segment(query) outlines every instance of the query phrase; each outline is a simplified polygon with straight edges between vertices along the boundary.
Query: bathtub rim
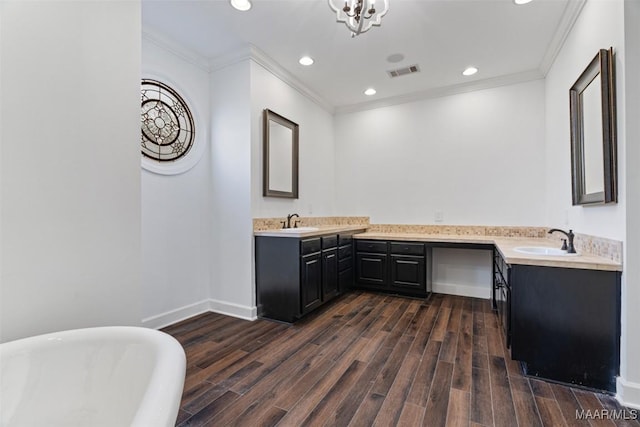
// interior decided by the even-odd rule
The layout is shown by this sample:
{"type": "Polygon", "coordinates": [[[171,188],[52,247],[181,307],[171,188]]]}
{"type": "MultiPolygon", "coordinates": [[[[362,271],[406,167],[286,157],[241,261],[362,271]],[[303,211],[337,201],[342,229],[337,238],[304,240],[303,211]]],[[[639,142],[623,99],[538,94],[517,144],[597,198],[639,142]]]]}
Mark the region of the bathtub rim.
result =
{"type": "Polygon", "coordinates": [[[26,337],[0,344],[0,364],[3,355],[12,354],[19,351],[27,351],[44,346],[59,345],[65,341],[72,342],[80,342],[87,338],[91,339],[104,338],[105,342],[109,339],[127,338],[151,344],[155,350],[156,360],[150,375],[149,382],[140,400],[131,424],[132,427],[163,426],[174,426],[177,418],[183,390],[186,371],[186,356],[183,348],[174,337],[164,332],[144,327],[130,326],[100,326],[67,330],[26,337]]]}

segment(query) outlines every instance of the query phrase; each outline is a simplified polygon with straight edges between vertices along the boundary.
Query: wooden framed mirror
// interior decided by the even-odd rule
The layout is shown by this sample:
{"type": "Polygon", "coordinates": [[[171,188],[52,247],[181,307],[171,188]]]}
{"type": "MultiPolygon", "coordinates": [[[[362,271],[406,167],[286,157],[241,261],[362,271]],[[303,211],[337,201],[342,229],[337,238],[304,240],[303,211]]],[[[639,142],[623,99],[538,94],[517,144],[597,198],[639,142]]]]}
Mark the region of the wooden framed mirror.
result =
{"type": "Polygon", "coordinates": [[[608,50],[601,49],[570,89],[570,114],[572,170],[572,191],[573,205],[599,204],[617,202],[617,154],[616,131],[615,81],[613,47],[608,50]]]}
{"type": "Polygon", "coordinates": [[[297,124],[266,108],[263,112],[263,197],[298,198],[298,170],[299,128],[297,124]]]}

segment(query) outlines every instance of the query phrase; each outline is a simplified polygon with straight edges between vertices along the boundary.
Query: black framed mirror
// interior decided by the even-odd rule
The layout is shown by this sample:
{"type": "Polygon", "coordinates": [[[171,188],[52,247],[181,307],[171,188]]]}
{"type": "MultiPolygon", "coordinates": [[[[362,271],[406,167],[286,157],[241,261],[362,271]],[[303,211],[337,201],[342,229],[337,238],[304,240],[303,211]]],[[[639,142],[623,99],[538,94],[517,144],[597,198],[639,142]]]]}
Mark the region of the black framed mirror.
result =
{"type": "Polygon", "coordinates": [[[298,165],[299,125],[268,109],[264,109],[263,114],[263,197],[298,198],[298,165]]]}
{"type": "Polygon", "coordinates": [[[615,80],[613,47],[608,50],[601,49],[570,89],[570,110],[572,173],[572,191],[573,205],[599,204],[617,202],[617,156],[616,131],[615,80]]]}

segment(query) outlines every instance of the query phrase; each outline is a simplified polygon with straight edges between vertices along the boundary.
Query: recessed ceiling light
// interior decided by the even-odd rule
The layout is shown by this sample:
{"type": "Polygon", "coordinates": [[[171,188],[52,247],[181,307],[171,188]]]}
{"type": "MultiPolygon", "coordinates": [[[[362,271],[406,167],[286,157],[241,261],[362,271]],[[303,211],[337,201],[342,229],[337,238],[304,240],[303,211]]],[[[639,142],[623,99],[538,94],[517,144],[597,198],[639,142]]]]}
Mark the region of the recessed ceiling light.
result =
{"type": "Polygon", "coordinates": [[[252,6],[251,2],[248,0],[230,0],[230,4],[236,9],[240,11],[248,11],[252,6]]]}
{"type": "Polygon", "coordinates": [[[533,0],[513,0],[516,5],[521,5],[526,4],[532,1],[533,0]]]}
{"type": "Polygon", "coordinates": [[[468,67],[461,73],[465,76],[470,76],[476,74],[478,71],[479,70],[475,67],[468,67]]]}
{"type": "Polygon", "coordinates": [[[387,61],[391,63],[396,63],[401,62],[405,58],[403,54],[399,53],[394,53],[396,54],[392,54],[387,57],[387,61]]]}
{"type": "Polygon", "coordinates": [[[364,94],[368,96],[371,96],[376,94],[376,90],[373,88],[369,88],[365,90],[364,94]]]}
{"type": "Polygon", "coordinates": [[[301,65],[308,66],[312,65],[314,62],[313,58],[312,58],[308,56],[304,56],[299,59],[299,62],[301,65]]]}

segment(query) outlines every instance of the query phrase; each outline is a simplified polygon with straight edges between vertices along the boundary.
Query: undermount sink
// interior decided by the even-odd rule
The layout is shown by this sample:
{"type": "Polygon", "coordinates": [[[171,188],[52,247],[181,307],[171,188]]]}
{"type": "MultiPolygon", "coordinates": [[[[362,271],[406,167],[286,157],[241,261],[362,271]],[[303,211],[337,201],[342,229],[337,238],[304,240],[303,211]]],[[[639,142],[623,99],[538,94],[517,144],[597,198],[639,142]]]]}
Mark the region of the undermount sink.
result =
{"type": "Polygon", "coordinates": [[[514,248],[514,251],[521,253],[533,255],[556,256],[577,256],[577,253],[568,253],[564,250],[556,248],[548,247],[534,246],[529,247],[518,247],[514,248]]]}
{"type": "Polygon", "coordinates": [[[317,227],[298,227],[296,228],[292,228],[280,229],[277,231],[284,233],[300,233],[317,231],[320,229],[317,227]]]}

